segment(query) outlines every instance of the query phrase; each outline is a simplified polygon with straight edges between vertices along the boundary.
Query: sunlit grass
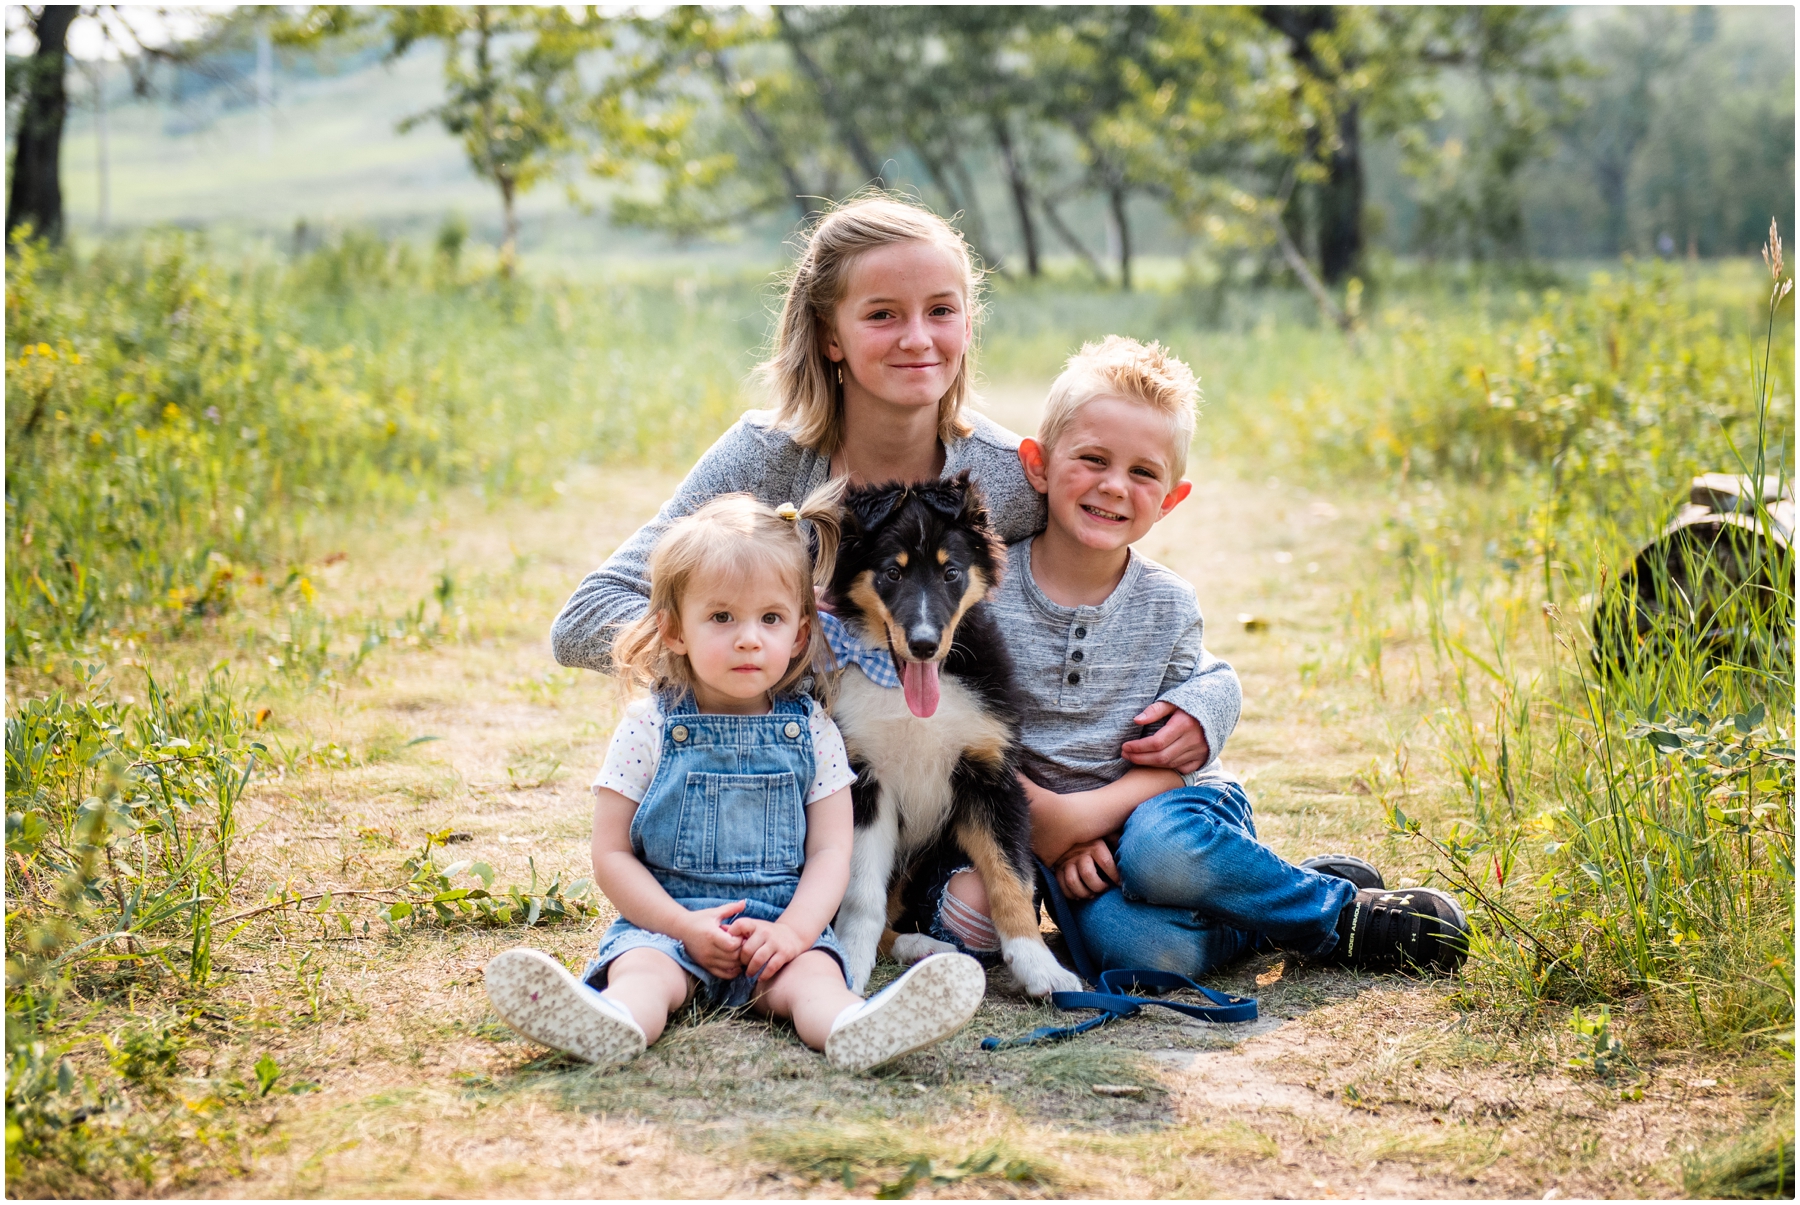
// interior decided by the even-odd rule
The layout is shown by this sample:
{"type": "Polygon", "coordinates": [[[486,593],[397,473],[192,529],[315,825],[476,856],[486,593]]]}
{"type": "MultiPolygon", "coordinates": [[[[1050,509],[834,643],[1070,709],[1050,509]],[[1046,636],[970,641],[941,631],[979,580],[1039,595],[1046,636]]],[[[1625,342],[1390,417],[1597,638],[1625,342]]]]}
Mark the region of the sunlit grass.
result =
{"type": "MultiPolygon", "coordinates": [[[[1659,531],[1696,471],[1737,469],[1737,455],[1791,460],[1792,319],[1779,316],[1767,423],[1757,435],[1755,287],[1747,270],[1649,267],[1566,281],[1556,293],[1424,279],[1375,298],[1354,339],[1319,324],[1298,295],[1212,294],[1169,281],[1136,294],[996,283],[979,363],[996,390],[1044,383],[1080,341],[1114,331],[1161,339],[1194,364],[1208,394],[1194,464],[1388,500],[1345,591],[1340,624],[1301,668],[1302,680],[1352,680],[1392,709],[1395,747],[1359,778],[1396,821],[1426,815],[1442,875],[1470,902],[1480,930],[1457,1000],[1466,1008],[1546,1024],[1579,1050],[1572,1010],[1635,1009],[1624,1055],[1606,1072],[1628,1079],[1641,1042],[1779,1053],[1792,1043],[1793,647],[1769,612],[1752,609],[1723,650],[1674,621],[1605,673],[1590,656],[1594,611],[1635,550],[1659,531]]],[[[469,645],[494,623],[526,560],[486,579],[447,562],[400,608],[331,594],[332,539],[437,513],[468,524],[504,496],[530,507],[619,464],[685,465],[756,396],[747,380],[771,312],[768,272],[501,285],[467,268],[354,234],[297,261],[218,259],[183,237],[156,236],[71,263],[24,250],[8,277],[8,747],[43,763],[9,768],[9,958],[57,909],[46,902],[102,848],[80,828],[96,767],[46,729],[39,697],[62,687],[69,707],[106,707],[126,686],[89,686],[87,666],[145,662],[164,683],[190,676],[166,705],[229,714],[238,749],[260,741],[262,771],[302,778],[397,758],[418,735],[398,729],[366,742],[263,727],[257,708],[332,693],[392,650],[469,645]],[[251,668],[256,700],[211,706],[197,684],[223,649],[251,668]],[[68,865],[36,862],[32,835],[54,832],[68,865]],[[14,871],[40,874],[35,896],[14,871]]],[[[1001,1185],[1054,1179],[994,1134],[893,1135],[875,1145],[859,1131],[796,1130],[760,1154],[809,1175],[1001,1185]]],[[[122,939],[94,998],[169,981],[203,1002],[208,919],[231,893],[232,846],[211,793],[197,790],[176,824],[133,837],[148,851],[165,837],[225,861],[217,873],[153,877],[211,898],[166,918],[158,972],[122,939]]],[[[114,1098],[106,1086],[59,1086],[60,1047],[80,1026],[52,992],[8,981],[9,1031],[48,1040],[9,1049],[21,1106],[41,1123],[114,1098]]],[[[1086,1092],[1094,1082],[1153,1085],[1150,1072],[1084,1046],[1030,1056],[1032,1083],[1086,1092]]],[[[520,745],[505,772],[515,788],[568,772],[558,748],[520,745]]],[[[510,691],[534,706],[556,707],[567,677],[548,669],[510,691]]],[[[1250,1159],[1269,1142],[1248,1129],[1214,1139],[1250,1159]]],[[[74,890],[105,896],[131,878],[93,872],[74,890]]],[[[226,1084],[205,1108],[238,1107],[226,1084]]]]}

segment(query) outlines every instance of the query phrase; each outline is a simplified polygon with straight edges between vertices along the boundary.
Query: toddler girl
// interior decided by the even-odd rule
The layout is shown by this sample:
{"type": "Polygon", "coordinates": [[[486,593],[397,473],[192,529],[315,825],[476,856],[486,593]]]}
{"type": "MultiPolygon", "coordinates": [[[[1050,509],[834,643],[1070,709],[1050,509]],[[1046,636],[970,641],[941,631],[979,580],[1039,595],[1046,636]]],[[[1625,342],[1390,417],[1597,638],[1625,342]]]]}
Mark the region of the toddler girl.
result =
{"type": "Polygon", "coordinates": [[[628,1061],[661,1035],[670,1012],[700,993],[706,1003],[791,1018],[800,1038],[840,1069],[863,1070],[938,1041],[964,1026],[984,996],[985,974],[974,960],[956,953],[928,958],[866,1002],[848,990],[842,953],[829,926],[848,884],[853,823],[848,756],[837,728],[818,704],[794,688],[810,667],[818,631],[810,548],[796,521],[807,518],[817,536],[821,581],[836,553],[838,486],[776,510],[742,493],[718,498],[671,526],[651,556],[649,612],[620,632],[612,652],[618,668],[653,692],[627,709],[597,781],[592,845],[594,880],[621,911],[580,981],[543,952],[519,947],[496,956],[484,970],[490,1002],[511,1027],[534,1040],[602,1065],[628,1061]]]}

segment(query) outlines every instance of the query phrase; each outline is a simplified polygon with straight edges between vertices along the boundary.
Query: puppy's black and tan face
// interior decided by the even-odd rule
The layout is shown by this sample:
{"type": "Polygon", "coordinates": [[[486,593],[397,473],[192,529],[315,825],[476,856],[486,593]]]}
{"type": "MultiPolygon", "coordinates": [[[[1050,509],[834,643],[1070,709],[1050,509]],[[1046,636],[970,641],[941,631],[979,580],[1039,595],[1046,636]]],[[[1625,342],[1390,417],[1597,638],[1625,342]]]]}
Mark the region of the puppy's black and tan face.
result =
{"type": "Polygon", "coordinates": [[[831,590],[839,606],[858,615],[870,639],[886,642],[900,672],[915,714],[929,715],[935,709],[937,664],[949,654],[959,622],[999,579],[999,551],[977,489],[963,473],[953,480],[920,487],[892,485],[858,488],[846,496],[844,531],[831,590]]]}

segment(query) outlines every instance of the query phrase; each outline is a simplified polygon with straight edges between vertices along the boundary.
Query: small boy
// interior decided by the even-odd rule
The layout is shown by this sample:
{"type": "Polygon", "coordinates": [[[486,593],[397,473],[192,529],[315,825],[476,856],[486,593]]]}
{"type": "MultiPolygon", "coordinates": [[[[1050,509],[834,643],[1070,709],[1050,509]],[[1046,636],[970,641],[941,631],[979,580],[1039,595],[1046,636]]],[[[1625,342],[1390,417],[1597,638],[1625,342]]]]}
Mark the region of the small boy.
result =
{"type": "MultiPolygon", "coordinates": [[[[989,601],[1018,667],[1025,788],[1031,801],[1034,850],[1053,875],[1052,900],[1065,936],[1094,969],[1151,968],[1198,976],[1238,957],[1262,938],[1306,958],[1368,968],[1415,964],[1452,970],[1464,957],[1468,923],[1450,895],[1427,887],[1387,893],[1376,868],[1348,855],[1325,855],[1294,867],[1257,840],[1244,787],[1217,761],[1242,701],[1235,673],[1202,648],[1202,620],[1191,585],[1130,547],[1191,492],[1183,474],[1194,429],[1197,382],[1188,367],[1159,345],[1112,336],[1073,355],[1050,391],[1038,438],[1023,440],[1018,452],[1027,478],[1048,503],[1047,530],[1010,546],[1008,573],[989,601]],[[1178,708],[1195,716],[1205,738],[1198,769],[1185,775],[1130,765],[1122,745],[1178,708]]],[[[979,875],[964,867],[923,874],[908,895],[908,914],[931,936],[979,956],[997,948],[979,875]]],[[[908,952],[943,948],[915,939],[908,952]]]]}

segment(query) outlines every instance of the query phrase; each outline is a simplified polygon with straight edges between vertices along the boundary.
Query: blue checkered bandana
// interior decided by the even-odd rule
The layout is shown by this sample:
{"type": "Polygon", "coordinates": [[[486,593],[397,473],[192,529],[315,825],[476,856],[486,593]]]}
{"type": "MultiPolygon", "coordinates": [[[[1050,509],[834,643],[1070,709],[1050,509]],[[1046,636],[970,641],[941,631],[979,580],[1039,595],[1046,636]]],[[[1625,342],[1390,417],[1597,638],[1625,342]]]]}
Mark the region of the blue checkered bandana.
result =
{"type": "Polygon", "coordinates": [[[887,648],[873,648],[864,644],[855,633],[835,615],[821,611],[818,616],[824,636],[834,658],[833,670],[855,664],[874,685],[897,689],[903,685],[887,648]]]}

